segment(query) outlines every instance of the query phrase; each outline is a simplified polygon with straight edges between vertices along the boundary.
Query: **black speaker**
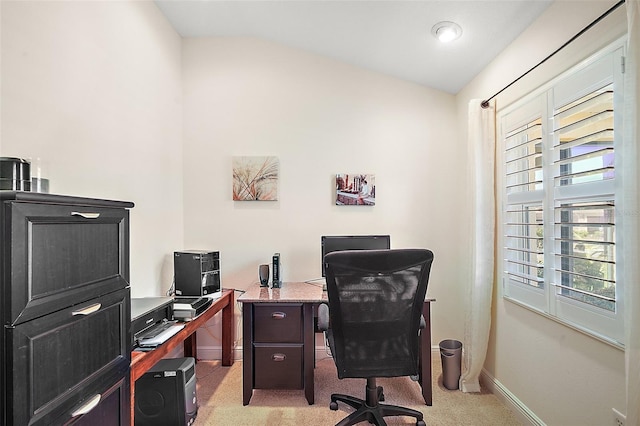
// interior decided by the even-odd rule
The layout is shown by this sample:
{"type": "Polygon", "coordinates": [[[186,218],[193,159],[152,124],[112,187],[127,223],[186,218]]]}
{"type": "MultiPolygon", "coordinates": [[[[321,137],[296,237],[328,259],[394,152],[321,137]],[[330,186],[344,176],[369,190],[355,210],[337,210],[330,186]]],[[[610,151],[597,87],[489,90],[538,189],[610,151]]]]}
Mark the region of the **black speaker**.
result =
{"type": "Polygon", "coordinates": [[[220,261],[219,252],[192,250],[190,251],[174,252],[174,270],[175,292],[176,296],[181,297],[200,297],[206,295],[219,293],[222,291],[220,279],[220,261]]]}
{"type": "Polygon", "coordinates": [[[186,358],[162,359],[135,382],[135,426],[188,426],[193,423],[197,415],[196,381],[195,370],[195,360],[191,357],[186,358]]]}
{"type": "Polygon", "coordinates": [[[263,287],[268,287],[269,277],[269,265],[267,264],[263,264],[259,266],[259,274],[260,286],[263,287]]]}

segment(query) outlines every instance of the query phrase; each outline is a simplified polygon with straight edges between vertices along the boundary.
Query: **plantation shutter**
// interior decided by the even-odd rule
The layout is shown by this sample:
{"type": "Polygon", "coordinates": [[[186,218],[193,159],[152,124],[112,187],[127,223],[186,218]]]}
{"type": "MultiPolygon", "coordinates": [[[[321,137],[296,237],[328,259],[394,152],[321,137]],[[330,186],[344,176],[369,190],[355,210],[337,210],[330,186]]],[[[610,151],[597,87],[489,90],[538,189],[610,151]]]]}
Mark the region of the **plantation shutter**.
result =
{"type": "Polygon", "coordinates": [[[501,162],[502,209],[501,214],[503,296],[576,328],[610,341],[623,342],[622,284],[616,278],[616,243],[620,230],[616,231],[616,192],[620,190],[616,177],[616,168],[620,169],[616,155],[621,138],[621,116],[623,97],[622,48],[617,48],[589,60],[552,83],[538,94],[515,104],[500,115],[499,132],[502,141],[501,162]]]}
{"type": "Polygon", "coordinates": [[[544,310],[546,303],[544,297],[544,225],[545,221],[543,205],[544,196],[543,147],[543,140],[546,124],[543,120],[543,111],[540,107],[544,102],[544,97],[537,97],[502,119],[503,149],[503,182],[506,201],[503,230],[505,287],[507,294],[532,306],[544,310]]]}

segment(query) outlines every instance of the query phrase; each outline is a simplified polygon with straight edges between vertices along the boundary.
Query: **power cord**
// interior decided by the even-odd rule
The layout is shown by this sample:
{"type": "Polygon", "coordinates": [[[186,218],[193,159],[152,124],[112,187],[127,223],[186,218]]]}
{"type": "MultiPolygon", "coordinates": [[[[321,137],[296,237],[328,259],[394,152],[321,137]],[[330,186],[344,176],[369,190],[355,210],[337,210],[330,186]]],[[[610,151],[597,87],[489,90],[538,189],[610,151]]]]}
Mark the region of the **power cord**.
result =
{"type": "Polygon", "coordinates": [[[170,287],[165,294],[167,296],[173,296],[175,293],[175,274],[174,276],[170,287]]]}

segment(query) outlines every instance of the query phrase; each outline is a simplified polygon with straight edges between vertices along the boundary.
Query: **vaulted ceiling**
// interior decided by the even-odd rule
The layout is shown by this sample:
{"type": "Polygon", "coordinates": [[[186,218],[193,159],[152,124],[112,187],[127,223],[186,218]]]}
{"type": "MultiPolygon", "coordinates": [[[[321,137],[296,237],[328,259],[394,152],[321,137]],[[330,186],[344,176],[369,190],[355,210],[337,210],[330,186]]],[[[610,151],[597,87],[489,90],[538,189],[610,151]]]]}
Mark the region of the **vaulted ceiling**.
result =
{"type": "Polygon", "coordinates": [[[247,36],[260,38],[323,55],[355,65],[454,94],[458,92],[545,10],[553,0],[470,0],[466,1],[450,0],[353,0],[349,1],[333,0],[304,1],[300,0],[268,0],[256,1],[234,0],[155,0],[158,6],[182,37],[232,36],[247,36]],[[462,27],[463,33],[459,39],[447,44],[440,43],[431,33],[432,27],[440,21],[453,21],[462,27]]]}

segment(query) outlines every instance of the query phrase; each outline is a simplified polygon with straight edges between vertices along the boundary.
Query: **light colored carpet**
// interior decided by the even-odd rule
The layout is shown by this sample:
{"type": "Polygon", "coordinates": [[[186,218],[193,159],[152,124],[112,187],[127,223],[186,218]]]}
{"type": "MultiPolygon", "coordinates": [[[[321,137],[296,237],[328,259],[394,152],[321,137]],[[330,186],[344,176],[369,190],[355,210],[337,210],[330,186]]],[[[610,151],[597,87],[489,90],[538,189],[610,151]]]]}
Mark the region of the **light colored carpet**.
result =
{"type": "MultiPolygon", "coordinates": [[[[197,365],[197,391],[199,410],[194,426],[220,426],[263,425],[267,426],[334,425],[354,410],[340,402],[338,411],[328,409],[331,393],[343,393],[364,398],[365,379],[338,379],[332,358],[317,360],[315,372],[315,405],[308,405],[302,390],[254,390],[249,406],[242,406],[242,361],[236,361],[232,367],[222,367],[219,361],[199,361],[197,365]]],[[[466,394],[458,390],[450,391],[443,387],[442,380],[440,357],[433,356],[433,407],[426,406],[421,396],[419,385],[407,378],[378,379],[378,385],[384,387],[385,403],[404,406],[422,411],[427,426],[504,426],[521,425],[516,416],[492,394],[487,392],[466,394]]],[[[386,417],[387,423],[391,425],[415,424],[415,420],[409,417],[386,417]]]]}

